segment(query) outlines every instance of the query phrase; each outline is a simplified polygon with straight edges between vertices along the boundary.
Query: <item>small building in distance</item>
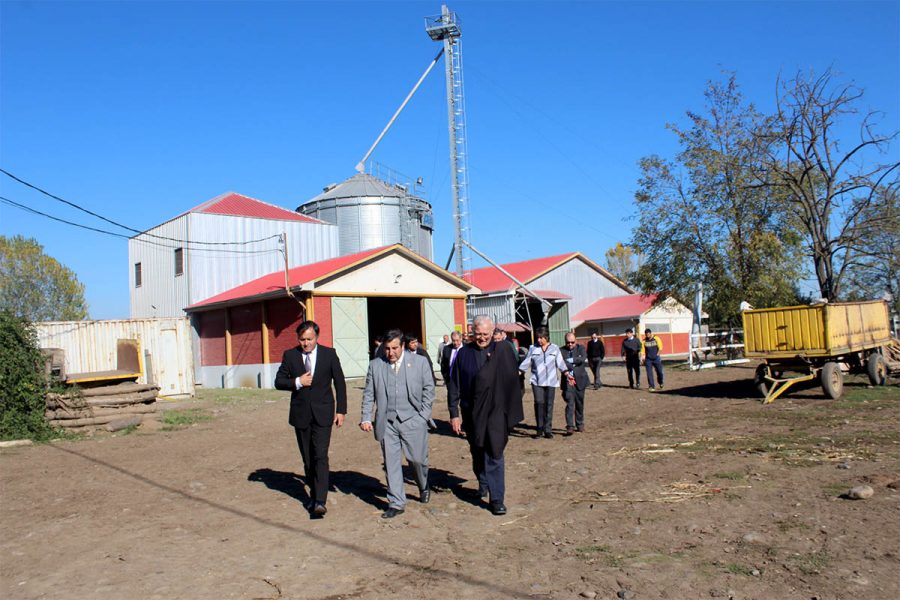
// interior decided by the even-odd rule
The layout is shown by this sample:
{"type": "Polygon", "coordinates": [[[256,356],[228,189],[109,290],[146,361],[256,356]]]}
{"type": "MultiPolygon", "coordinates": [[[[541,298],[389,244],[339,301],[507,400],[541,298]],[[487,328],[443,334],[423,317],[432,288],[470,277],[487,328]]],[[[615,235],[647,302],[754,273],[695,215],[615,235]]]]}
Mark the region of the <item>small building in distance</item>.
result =
{"type": "Polygon", "coordinates": [[[287,265],[307,264],[338,256],[338,232],[335,226],[290,210],[233,192],[228,192],[203,203],[168,221],[130,238],[128,243],[129,265],[130,312],[132,318],[183,317],[185,307],[278,269],[284,270],[284,251],[278,235],[287,234],[287,265]]]}
{"type": "MultiPolygon", "coordinates": [[[[500,265],[508,272],[537,294],[552,303],[548,320],[552,343],[564,344],[564,334],[572,329],[571,316],[601,298],[623,296],[635,293],[626,284],[579,252],[563,254],[500,265]]],[[[468,280],[481,291],[473,297],[473,314],[485,314],[493,318],[499,327],[513,334],[521,345],[532,343],[531,328],[540,326],[543,315],[541,302],[528,295],[511,279],[495,266],[473,269],[468,280]]]]}
{"type": "Polygon", "coordinates": [[[319,342],[335,348],[347,378],[364,377],[370,359],[373,338],[391,328],[398,328],[421,339],[437,370],[436,352],[443,335],[455,330],[463,331],[466,323],[465,298],[470,291],[479,291],[466,282],[399,244],[290,268],[286,290],[285,271],[277,271],[203,300],[187,308],[199,340],[198,381],[208,387],[271,387],[284,351],[297,345],[295,327],[306,318],[316,321],[320,328],[319,342]]]}
{"type": "Polygon", "coordinates": [[[637,337],[643,337],[644,329],[649,328],[659,337],[663,344],[663,356],[686,355],[689,351],[690,336],[693,319],[692,311],[672,298],[668,298],[653,307],[658,295],[631,294],[627,295],[600,299],[575,314],[573,318],[574,332],[580,341],[588,340],[593,332],[602,336],[608,357],[615,358],[621,354],[621,344],[627,328],[633,328],[637,337]]]}

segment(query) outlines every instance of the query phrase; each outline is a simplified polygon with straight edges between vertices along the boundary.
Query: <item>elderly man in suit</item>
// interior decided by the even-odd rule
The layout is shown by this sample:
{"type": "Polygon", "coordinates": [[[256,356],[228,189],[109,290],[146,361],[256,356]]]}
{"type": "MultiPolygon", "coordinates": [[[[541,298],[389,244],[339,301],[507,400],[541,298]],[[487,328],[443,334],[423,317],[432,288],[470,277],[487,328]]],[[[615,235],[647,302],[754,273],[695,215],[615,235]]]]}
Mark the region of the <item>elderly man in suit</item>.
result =
{"type": "Polygon", "coordinates": [[[388,507],[381,517],[389,519],[403,513],[407,504],[401,463],[404,453],[413,470],[419,489],[419,498],[422,503],[430,502],[430,493],[428,482],[428,434],[435,392],[433,373],[428,359],[413,352],[404,351],[402,331],[392,329],[384,337],[384,357],[372,360],[369,365],[363,394],[360,427],[363,431],[374,431],[375,437],[381,444],[386,475],[388,507]]]}
{"type": "Polygon", "coordinates": [[[312,518],[323,518],[327,511],[326,506],[329,472],[328,453],[333,425],[341,428],[347,411],[346,384],[339,359],[334,349],[318,344],[319,327],[314,321],[303,321],[296,329],[299,346],[286,351],[275,378],[275,389],[291,391],[289,422],[294,428],[304,466],[306,483],[309,487],[311,500],[308,507],[312,518]]]}
{"type": "Polygon", "coordinates": [[[449,380],[451,367],[455,360],[457,354],[462,345],[462,337],[459,331],[453,331],[450,337],[451,342],[442,351],[440,359],[440,368],[445,386],[449,380]]]}
{"type": "Polygon", "coordinates": [[[574,379],[564,378],[561,382],[561,388],[566,404],[566,418],[567,424],[566,435],[572,435],[575,431],[584,432],[584,397],[589,381],[585,365],[588,361],[584,346],[576,342],[575,335],[570,332],[565,335],[566,344],[562,351],[563,358],[570,370],[574,375],[574,379]]]}

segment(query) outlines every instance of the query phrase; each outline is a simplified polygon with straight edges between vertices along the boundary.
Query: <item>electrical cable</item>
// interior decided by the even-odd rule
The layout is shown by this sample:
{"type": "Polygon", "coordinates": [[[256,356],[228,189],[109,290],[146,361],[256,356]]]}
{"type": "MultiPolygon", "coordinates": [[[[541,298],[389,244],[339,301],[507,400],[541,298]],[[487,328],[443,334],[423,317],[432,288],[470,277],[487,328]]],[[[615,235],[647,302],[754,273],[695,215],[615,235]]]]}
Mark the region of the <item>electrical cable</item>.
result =
{"type": "Polygon", "coordinates": [[[192,243],[216,246],[237,245],[246,245],[269,240],[280,236],[275,235],[264,238],[239,242],[207,242],[184,240],[165,236],[161,236],[144,231],[139,230],[117,222],[98,214],[77,204],[62,198],[20,178],[4,169],[0,168],[0,172],[23,185],[41,193],[51,198],[97,218],[101,220],[134,233],[158,239],[186,244],[192,243]]]}

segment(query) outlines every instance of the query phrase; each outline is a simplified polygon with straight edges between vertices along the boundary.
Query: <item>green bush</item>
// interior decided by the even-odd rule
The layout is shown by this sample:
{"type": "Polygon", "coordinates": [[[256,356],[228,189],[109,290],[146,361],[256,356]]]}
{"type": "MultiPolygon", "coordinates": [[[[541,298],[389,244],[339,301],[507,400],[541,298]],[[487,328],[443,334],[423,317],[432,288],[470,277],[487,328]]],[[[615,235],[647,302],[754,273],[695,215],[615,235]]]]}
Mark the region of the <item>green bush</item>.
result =
{"type": "Polygon", "coordinates": [[[6,440],[28,438],[37,440],[46,439],[55,433],[47,423],[44,416],[46,387],[47,383],[44,368],[44,360],[40,351],[35,333],[29,322],[14,316],[8,311],[0,309],[0,439],[6,440]]]}

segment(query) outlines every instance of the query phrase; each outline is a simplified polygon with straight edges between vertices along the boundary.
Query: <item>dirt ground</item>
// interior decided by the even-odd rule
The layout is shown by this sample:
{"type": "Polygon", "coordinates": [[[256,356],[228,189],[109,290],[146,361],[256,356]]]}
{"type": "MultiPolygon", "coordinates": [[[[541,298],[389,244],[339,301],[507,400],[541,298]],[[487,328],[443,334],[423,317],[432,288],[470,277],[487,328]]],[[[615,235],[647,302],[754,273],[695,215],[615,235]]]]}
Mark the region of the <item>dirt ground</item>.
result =
{"type": "MultiPolygon", "coordinates": [[[[326,519],[310,520],[302,505],[301,464],[287,416],[288,401],[285,393],[254,390],[206,390],[194,401],[168,405],[163,423],[129,432],[0,451],[0,594],[4,598],[241,598],[556,598],[819,598],[900,598],[900,387],[869,388],[863,378],[851,378],[841,401],[824,400],[820,389],[809,389],[764,407],[752,396],[752,366],[689,373],[668,366],[664,393],[627,390],[623,366],[604,369],[606,388],[586,393],[586,433],[532,440],[533,415],[506,451],[509,514],[496,518],[475,497],[466,443],[449,434],[444,388],[439,386],[435,412],[441,430],[430,438],[434,493],[430,505],[419,504],[413,483],[407,487],[411,500],[404,515],[390,521],[378,518],[386,505],[379,448],[371,435],[357,429],[362,382],[352,382],[348,423],[332,437],[332,486],[326,519]],[[871,485],[875,495],[863,501],[840,497],[858,483],[871,485]]],[[[565,427],[563,403],[557,398],[554,426],[565,427]]],[[[531,394],[525,394],[526,415],[531,413],[531,394]]]]}

